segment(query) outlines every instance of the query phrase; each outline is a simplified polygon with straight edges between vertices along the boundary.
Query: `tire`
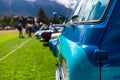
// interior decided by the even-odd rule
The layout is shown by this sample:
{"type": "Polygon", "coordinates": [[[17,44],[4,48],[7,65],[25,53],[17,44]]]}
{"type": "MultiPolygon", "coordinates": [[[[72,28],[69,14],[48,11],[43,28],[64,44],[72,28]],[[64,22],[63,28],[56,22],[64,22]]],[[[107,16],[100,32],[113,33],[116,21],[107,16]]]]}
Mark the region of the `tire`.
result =
{"type": "Polygon", "coordinates": [[[66,61],[63,59],[62,59],[60,67],[61,69],[61,80],[69,80],[69,78],[68,67],[66,61]]]}

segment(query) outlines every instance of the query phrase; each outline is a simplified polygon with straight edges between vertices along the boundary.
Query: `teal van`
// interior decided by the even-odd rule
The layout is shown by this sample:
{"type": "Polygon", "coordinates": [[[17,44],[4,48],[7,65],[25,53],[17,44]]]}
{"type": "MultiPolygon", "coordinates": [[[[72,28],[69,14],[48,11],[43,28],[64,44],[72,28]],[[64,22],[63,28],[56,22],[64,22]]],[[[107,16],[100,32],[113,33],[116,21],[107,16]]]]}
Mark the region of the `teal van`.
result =
{"type": "Polygon", "coordinates": [[[61,34],[58,39],[57,49],[58,51],[58,68],[56,71],[56,80],[120,80],[120,0],[80,0],[72,16],[72,23],[66,26],[61,34]]]}

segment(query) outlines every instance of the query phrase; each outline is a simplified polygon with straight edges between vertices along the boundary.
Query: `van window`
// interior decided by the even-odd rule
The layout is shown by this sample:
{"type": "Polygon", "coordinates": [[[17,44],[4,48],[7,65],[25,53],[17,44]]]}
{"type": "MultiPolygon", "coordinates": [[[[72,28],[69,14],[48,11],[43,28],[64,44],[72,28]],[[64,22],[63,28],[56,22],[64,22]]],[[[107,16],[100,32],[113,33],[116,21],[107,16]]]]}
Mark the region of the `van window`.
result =
{"type": "Polygon", "coordinates": [[[80,8],[79,9],[78,16],[79,16],[75,21],[79,22],[83,21],[81,22],[85,21],[86,22],[92,21],[96,20],[94,21],[99,20],[102,18],[102,17],[110,1],[111,0],[85,0],[83,1],[81,0],[82,3],[80,8]]]}

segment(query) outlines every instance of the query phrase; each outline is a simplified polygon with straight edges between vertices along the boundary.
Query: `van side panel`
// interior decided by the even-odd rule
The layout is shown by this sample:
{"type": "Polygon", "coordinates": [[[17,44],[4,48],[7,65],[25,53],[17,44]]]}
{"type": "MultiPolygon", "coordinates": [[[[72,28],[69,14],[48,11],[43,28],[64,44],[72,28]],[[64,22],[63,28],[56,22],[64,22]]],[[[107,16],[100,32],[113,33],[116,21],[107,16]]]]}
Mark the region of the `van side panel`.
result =
{"type": "Polygon", "coordinates": [[[120,11],[119,13],[120,5],[120,1],[118,1],[113,13],[110,20],[105,34],[101,47],[101,49],[104,49],[108,51],[108,60],[102,63],[104,64],[102,68],[102,80],[107,80],[105,79],[112,80],[120,80],[120,11]]]}

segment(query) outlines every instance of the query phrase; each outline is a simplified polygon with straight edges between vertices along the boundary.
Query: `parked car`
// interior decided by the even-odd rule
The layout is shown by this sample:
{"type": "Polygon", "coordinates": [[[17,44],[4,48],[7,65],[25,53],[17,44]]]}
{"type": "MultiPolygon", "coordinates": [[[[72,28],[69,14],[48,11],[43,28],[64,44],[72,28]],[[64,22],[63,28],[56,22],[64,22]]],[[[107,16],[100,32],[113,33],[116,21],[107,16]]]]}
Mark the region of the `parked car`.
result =
{"type": "Polygon", "coordinates": [[[48,43],[49,43],[49,47],[50,49],[53,53],[53,55],[57,57],[58,53],[57,52],[57,46],[58,36],[62,33],[58,32],[60,33],[53,33],[51,36],[51,38],[48,43]]]}
{"type": "Polygon", "coordinates": [[[9,30],[13,28],[10,26],[5,26],[4,28],[5,30],[9,30]]]}
{"type": "Polygon", "coordinates": [[[51,37],[52,34],[54,33],[58,33],[62,31],[63,27],[62,25],[60,26],[52,25],[49,30],[46,31],[42,31],[40,37],[42,40],[49,41],[51,37]]]}
{"type": "Polygon", "coordinates": [[[77,15],[76,17],[72,18],[73,23],[67,26],[66,26],[61,34],[58,39],[58,46],[57,44],[58,50],[58,68],[56,71],[56,80],[120,80],[120,10],[120,0],[80,0],[80,2],[79,2],[75,12],[72,16],[77,15]]]}
{"type": "Polygon", "coordinates": [[[45,30],[45,31],[49,31],[49,26],[48,26],[44,24],[40,27],[39,31],[35,32],[35,37],[39,38],[42,32],[45,30]]]}
{"type": "Polygon", "coordinates": [[[49,47],[52,52],[53,52],[53,55],[57,57],[58,53],[57,52],[57,39],[59,38],[53,38],[55,39],[50,39],[48,43],[49,43],[49,47]]]}

